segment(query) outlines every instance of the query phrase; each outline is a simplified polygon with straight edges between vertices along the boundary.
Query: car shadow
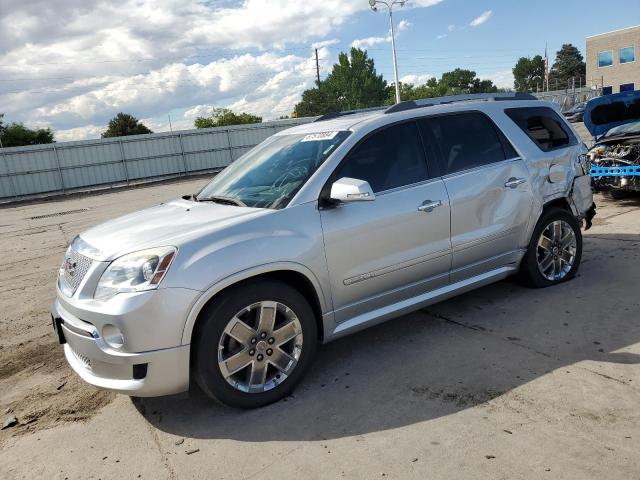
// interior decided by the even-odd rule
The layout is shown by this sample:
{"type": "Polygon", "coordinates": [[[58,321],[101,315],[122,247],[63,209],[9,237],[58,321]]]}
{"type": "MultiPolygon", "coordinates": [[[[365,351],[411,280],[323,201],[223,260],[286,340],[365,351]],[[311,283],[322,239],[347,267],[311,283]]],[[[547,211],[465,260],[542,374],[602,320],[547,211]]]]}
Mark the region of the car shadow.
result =
{"type": "Polygon", "coordinates": [[[238,410],[214,404],[196,389],[188,396],[134,399],[133,403],[150,424],[167,433],[190,438],[223,438],[241,441],[316,440],[338,438],[397,428],[438,418],[486,403],[550,372],[563,368],[586,368],[610,381],[626,383],[634,379],[618,378],[619,370],[614,364],[640,364],[640,355],[621,350],[640,341],[639,308],[637,286],[640,282],[640,264],[640,234],[607,235],[585,236],[583,262],[578,276],[572,281],[548,289],[529,289],[510,279],[482,288],[325,345],[307,376],[291,396],[267,407],[249,411],[238,410]]]}

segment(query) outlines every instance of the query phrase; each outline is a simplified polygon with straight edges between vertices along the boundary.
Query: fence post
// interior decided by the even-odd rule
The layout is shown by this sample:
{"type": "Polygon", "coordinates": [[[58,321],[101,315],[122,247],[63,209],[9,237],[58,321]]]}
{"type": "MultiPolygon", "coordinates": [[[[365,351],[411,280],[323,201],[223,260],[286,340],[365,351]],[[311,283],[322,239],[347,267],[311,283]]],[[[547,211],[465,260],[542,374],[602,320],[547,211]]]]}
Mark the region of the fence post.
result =
{"type": "Polygon", "coordinates": [[[179,141],[181,155],[183,164],[184,172],[185,176],[189,175],[188,174],[188,169],[184,151],[184,148],[181,133],[178,133],[178,137],[179,141]]]}
{"type": "Polygon", "coordinates": [[[64,180],[61,168],[60,160],[59,158],[58,151],[54,141],[53,146],[53,150],[57,168],[60,180],[61,188],[63,195],[65,192],[65,187],[64,180]]]}
{"type": "Polygon", "coordinates": [[[13,191],[13,195],[16,200],[18,199],[18,194],[17,189],[13,181],[13,177],[11,173],[9,172],[9,168],[5,150],[4,149],[0,139],[0,149],[2,152],[2,157],[6,166],[7,178],[10,186],[13,191]]]}
{"type": "Polygon", "coordinates": [[[120,148],[122,159],[123,167],[125,172],[126,180],[127,185],[130,185],[128,170],[123,144],[121,138],[119,138],[118,141],[120,148]]]}
{"type": "Polygon", "coordinates": [[[233,156],[233,150],[230,135],[230,130],[228,129],[226,129],[227,140],[228,144],[230,159],[230,164],[234,161],[233,156]]]}

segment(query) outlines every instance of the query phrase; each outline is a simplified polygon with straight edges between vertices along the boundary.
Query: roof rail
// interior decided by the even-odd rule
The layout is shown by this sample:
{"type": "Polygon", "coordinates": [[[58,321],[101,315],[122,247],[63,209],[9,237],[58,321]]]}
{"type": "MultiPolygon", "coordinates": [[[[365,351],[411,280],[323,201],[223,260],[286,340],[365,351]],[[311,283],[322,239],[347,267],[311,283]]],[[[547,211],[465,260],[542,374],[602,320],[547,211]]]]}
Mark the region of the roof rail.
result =
{"type": "Polygon", "coordinates": [[[452,103],[471,101],[498,101],[521,100],[538,100],[533,94],[518,92],[510,93],[491,93],[469,94],[455,95],[422,99],[418,100],[412,100],[401,102],[386,109],[385,114],[398,112],[412,109],[452,103]]]}
{"type": "Polygon", "coordinates": [[[372,108],[367,108],[351,110],[330,112],[321,116],[313,121],[315,122],[327,120],[340,117],[354,114],[371,112],[375,111],[379,111],[387,109],[389,107],[370,107],[372,108]]]}

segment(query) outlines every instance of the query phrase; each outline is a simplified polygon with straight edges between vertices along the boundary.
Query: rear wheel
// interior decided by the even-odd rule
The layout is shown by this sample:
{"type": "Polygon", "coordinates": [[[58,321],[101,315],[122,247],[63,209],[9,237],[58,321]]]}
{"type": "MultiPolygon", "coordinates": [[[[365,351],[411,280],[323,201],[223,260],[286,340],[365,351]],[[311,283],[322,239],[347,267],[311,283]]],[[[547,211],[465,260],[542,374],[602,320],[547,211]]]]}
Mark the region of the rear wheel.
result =
{"type": "Polygon", "coordinates": [[[194,340],[196,351],[195,373],[197,382],[207,395],[227,405],[243,408],[254,408],[274,402],[287,395],[302,377],[311,362],[317,347],[317,329],[313,311],[303,296],[295,289],[284,283],[269,281],[257,281],[234,287],[217,299],[205,313],[204,322],[198,330],[198,337],[194,340]]]}
{"type": "Polygon", "coordinates": [[[582,253],[582,238],[579,223],[571,213],[561,208],[551,208],[542,215],[534,231],[526,253],[522,261],[521,270],[522,277],[530,285],[539,288],[557,284],[570,279],[574,277],[579,267],[582,253]]]}

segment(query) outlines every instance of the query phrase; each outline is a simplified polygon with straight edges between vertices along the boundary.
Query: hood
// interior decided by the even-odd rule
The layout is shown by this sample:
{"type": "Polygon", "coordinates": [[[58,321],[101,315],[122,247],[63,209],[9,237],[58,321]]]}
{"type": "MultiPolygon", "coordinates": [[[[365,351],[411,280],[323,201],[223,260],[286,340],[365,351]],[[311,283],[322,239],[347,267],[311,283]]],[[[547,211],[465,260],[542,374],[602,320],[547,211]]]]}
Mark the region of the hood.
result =
{"type": "Polygon", "coordinates": [[[80,234],[80,244],[85,246],[80,253],[95,260],[105,261],[112,260],[124,254],[148,248],[163,246],[178,246],[188,241],[248,220],[255,217],[269,214],[272,210],[225,205],[208,202],[196,202],[178,199],[126,215],[96,226],[80,234]]]}
{"type": "Polygon", "coordinates": [[[604,134],[613,127],[640,120],[640,90],[626,92],[598,97],[593,99],[588,102],[584,112],[584,123],[591,135],[597,138],[604,134]]]}

